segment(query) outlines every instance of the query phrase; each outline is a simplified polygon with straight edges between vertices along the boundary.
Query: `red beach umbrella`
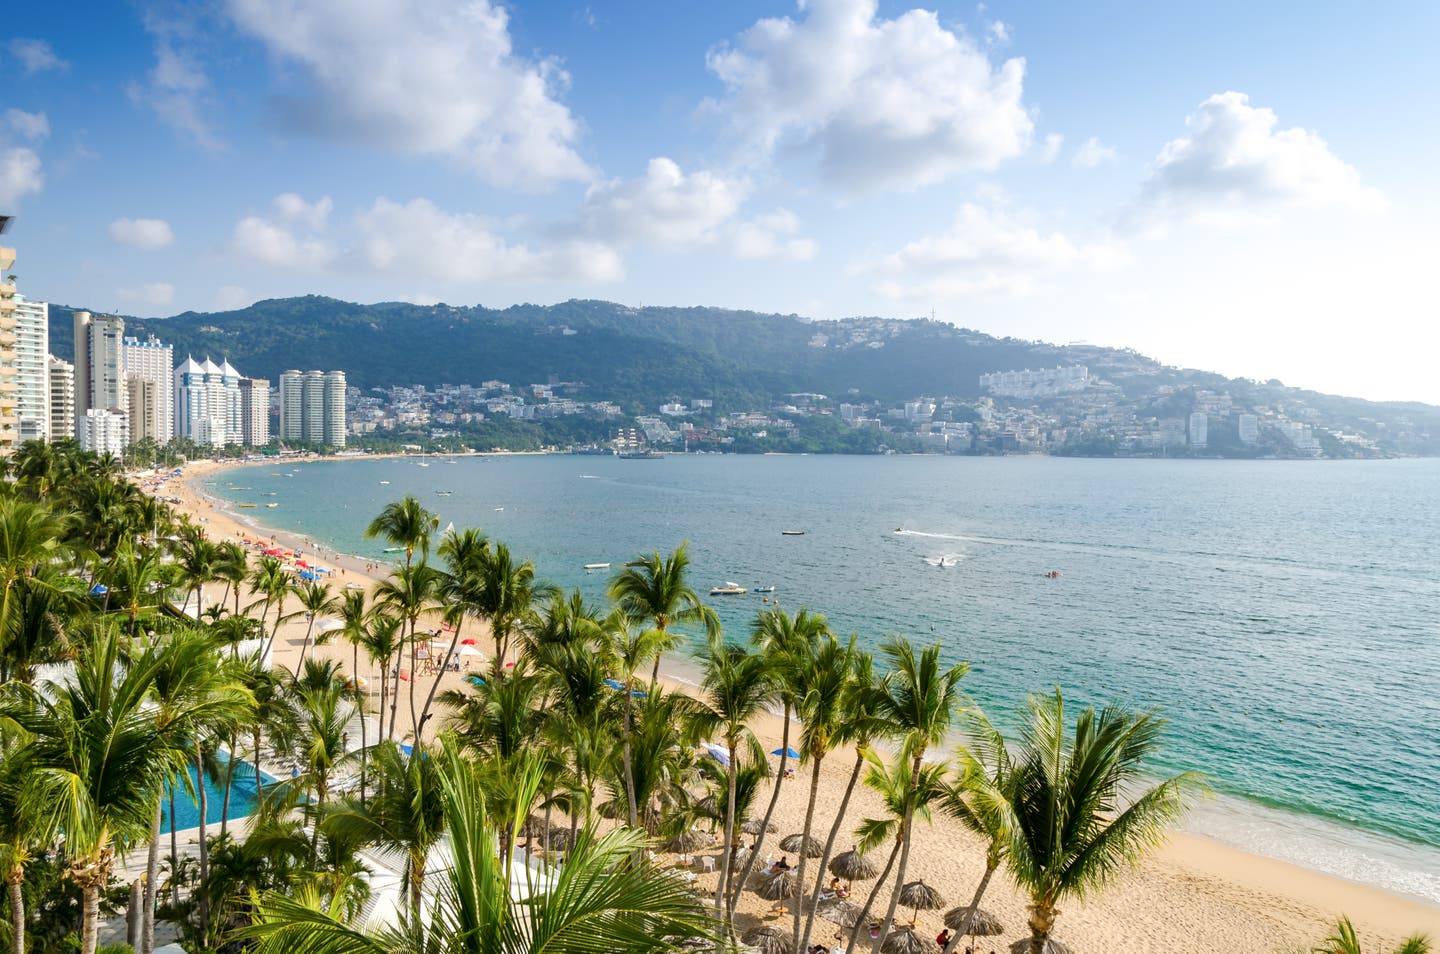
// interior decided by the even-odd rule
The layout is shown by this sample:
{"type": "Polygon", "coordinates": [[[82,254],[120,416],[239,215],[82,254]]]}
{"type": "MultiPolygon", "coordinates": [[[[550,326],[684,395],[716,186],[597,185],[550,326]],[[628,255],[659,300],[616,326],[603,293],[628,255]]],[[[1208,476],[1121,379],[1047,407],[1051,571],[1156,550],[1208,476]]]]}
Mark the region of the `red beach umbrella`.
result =
{"type": "Polygon", "coordinates": [[[468,637],[460,641],[462,645],[469,646],[473,646],[477,644],[476,639],[472,637],[468,637]]]}

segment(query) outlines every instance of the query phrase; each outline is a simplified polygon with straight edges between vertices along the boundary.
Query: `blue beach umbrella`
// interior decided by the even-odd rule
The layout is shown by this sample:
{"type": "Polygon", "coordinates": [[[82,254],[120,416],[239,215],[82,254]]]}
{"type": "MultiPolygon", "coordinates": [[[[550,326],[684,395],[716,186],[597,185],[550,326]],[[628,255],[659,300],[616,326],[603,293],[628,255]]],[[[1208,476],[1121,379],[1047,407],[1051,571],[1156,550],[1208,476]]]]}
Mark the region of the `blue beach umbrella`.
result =
{"type": "Polygon", "coordinates": [[[102,584],[96,583],[89,591],[91,595],[104,595],[108,593],[108,587],[102,584]]]}
{"type": "Polygon", "coordinates": [[[730,766],[730,754],[729,749],[724,746],[714,743],[707,742],[702,744],[702,747],[709,756],[727,768],[730,766]]]}
{"type": "Polygon", "coordinates": [[[798,760],[801,755],[792,748],[784,748],[772,751],[771,755],[778,756],[785,755],[790,758],[798,760]]]}

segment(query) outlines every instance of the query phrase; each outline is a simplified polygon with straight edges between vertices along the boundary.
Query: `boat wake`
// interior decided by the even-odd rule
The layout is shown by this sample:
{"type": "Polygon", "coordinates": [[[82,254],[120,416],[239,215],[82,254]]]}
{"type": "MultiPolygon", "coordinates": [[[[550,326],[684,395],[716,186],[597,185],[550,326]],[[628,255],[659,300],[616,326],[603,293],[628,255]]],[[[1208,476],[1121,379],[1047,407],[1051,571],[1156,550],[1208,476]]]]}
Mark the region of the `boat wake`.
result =
{"type": "Polygon", "coordinates": [[[901,528],[897,528],[893,533],[897,535],[910,536],[936,539],[959,540],[964,538],[959,535],[942,533],[937,533],[901,528]]]}
{"type": "Polygon", "coordinates": [[[937,556],[927,556],[922,558],[927,565],[943,568],[955,567],[964,558],[962,554],[954,553],[948,553],[937,556]]]}

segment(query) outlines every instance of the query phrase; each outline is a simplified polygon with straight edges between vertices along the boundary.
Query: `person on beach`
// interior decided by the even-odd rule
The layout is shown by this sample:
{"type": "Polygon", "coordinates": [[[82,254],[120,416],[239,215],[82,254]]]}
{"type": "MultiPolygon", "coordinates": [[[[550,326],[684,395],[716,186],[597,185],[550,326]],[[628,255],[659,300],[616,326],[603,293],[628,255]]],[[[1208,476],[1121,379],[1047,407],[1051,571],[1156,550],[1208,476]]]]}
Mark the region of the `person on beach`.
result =
{"type": "Polygon", "coordinates": [[[951,935],[948,929],[942,929],[942,931],[936,938],[936,942],[943,951],[947,946],[951,939],[951,935]]]}

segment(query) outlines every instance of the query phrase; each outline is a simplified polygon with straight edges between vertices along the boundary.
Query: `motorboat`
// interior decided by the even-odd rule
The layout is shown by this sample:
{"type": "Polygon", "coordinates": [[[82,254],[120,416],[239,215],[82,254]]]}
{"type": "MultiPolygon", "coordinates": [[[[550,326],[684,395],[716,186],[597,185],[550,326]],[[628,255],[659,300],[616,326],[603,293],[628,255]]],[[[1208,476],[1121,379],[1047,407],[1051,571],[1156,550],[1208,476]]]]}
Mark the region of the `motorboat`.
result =
{"type": "Polygon", "coordinates": [[[710,595],[715,596],[738,596],[745,595],[749,592],[746,587],[732,581],[728,581],[722,586],[713,587],[710,591],[710,595]]]}
{"type": "Polygon", "coordinates": [[[781,535],[790,536],[798,536],[805,535],[806,531],[804,530],[781,530],[781,535]]]}
{"type": "Polygon", "coordinates": [[[266,508],[277,508],[279,503],[275,502],[270,502],[266,504],[266,508]]]}
{"type": "Polygon", "coordinates": [[[437,496],[446,497],[451,496],[453,492],[448,490],[437,490],[436,492],[437,496]]]}
{"type": "Polygon", "coordinates": [[[612,565],[608,562],[600,562],[596,563],[586,563],[583,567],[587,572],[592,571],[608,569],[612,565]]]}
{"type": "Polygon", "coordinates": [[[776,588],[773,584],[766,586],[758,586],[753,588],[753,592],[759,594],[765,594],[774,593],[776,588]]]}

